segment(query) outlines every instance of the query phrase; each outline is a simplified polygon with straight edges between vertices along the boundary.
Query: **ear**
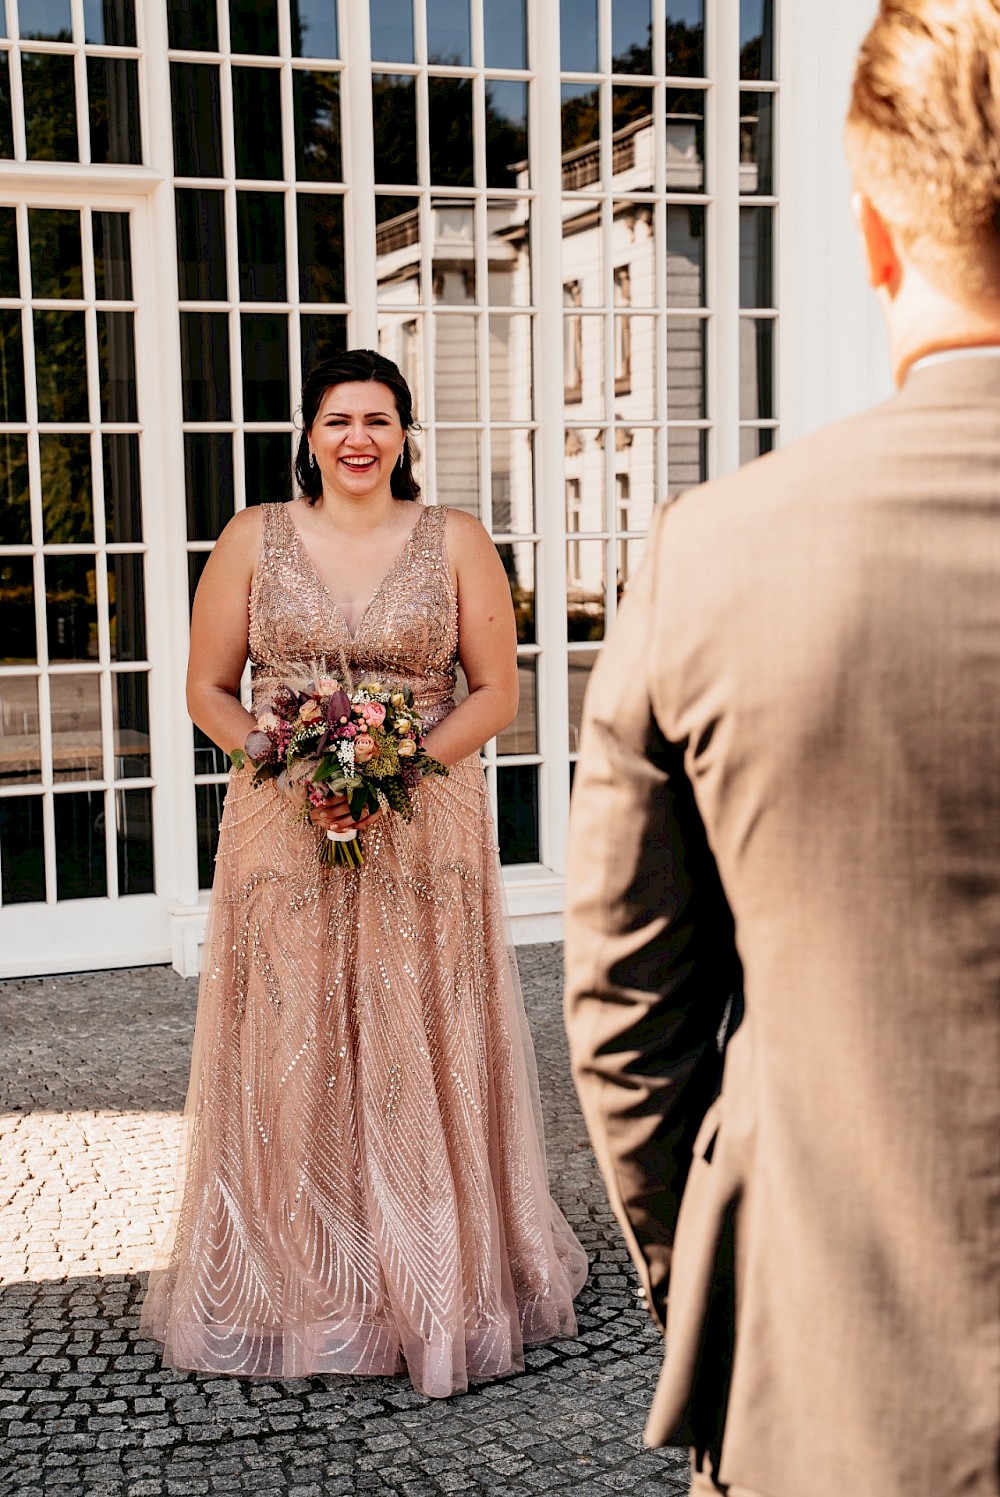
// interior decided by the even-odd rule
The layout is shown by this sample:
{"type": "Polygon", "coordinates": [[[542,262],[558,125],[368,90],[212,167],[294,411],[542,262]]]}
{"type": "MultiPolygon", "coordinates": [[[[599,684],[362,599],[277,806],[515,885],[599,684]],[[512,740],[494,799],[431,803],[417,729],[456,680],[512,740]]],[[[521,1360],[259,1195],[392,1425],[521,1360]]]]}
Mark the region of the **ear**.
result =
{"type": "Polygon", "coordinates": [[[893,232],[869,198],[859,192],[852,196],[852,208],[864,245],[870,285],[877,291],[884,289],[894,298],[902,278],[902,261],[897,251],[893,232]]]}

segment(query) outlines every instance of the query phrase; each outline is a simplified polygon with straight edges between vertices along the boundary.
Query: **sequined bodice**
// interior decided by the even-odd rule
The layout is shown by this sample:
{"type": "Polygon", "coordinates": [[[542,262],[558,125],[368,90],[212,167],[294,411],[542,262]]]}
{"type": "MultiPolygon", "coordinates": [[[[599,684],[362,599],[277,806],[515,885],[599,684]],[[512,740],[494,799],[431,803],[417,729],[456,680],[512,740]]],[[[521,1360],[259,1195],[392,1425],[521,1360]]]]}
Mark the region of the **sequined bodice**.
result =
{"type": "Polygon", "coordinates": [[[414,693],[417,707],[427,726],[445,716],[453,704],[457,654],[457,602],[450,575],[445,544],[446,509],[435,506],[424,507],[406,542],[365,608],[353,637],[339,608],[331,598],[303,546],[285,503],[263,505],[261,549],[250,597],[249,640],[255,706],[261,707],[270,687],[279,681],[322,673],[339,674],[344,659],[354,678],[375,675],[385,683],[409,685],[414,693]]]}

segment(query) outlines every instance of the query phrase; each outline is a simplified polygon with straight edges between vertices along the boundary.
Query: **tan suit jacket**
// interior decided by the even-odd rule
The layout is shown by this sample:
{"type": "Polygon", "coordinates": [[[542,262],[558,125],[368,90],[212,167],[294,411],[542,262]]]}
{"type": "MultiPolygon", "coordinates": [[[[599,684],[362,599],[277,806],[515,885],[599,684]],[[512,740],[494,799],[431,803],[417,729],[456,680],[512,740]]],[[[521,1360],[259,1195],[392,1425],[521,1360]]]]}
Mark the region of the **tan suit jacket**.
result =
{"type": "Polygon", "coordinates": [[[1000,1438],[1000,356],[919,365],[891,401],[657,511],[646,555],[590,683],[571,820],[567,920],[567,1017],[575,1079],[606,1183],[657,1318],[666,1320],[666,1358],[646,1428],[649,1443],[690,1443],[733,1497],[998,1497],[1000,1438]]]}

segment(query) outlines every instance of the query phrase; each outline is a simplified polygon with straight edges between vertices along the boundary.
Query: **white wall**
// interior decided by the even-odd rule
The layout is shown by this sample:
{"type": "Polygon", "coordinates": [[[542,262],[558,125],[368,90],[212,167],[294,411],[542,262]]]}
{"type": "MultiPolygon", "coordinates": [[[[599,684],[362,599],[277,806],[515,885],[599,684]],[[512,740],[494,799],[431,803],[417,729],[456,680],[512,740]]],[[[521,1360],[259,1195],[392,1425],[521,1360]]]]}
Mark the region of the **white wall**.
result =
{"type": "Polygon", "coordinates": [[[839,0],[832,6],[814,0],[783,0],[780,23],[782,88],[778,155],[780,174],[779,276],[781,324],[779,370],[779,405],[782,446],[819,427],[879,401],[891,393],[892,383],[881,314],[867,283],[850,207],[850,183],[843,152],[843,128],[857,48],[878,10],[877,0],[839,0]]]}

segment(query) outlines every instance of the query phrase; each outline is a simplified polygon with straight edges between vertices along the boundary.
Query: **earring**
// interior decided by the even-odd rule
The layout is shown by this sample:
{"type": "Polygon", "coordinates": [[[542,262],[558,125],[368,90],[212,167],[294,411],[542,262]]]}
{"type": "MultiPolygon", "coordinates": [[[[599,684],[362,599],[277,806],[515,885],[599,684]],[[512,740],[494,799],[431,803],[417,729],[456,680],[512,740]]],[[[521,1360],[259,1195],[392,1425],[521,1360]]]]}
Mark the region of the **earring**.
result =
{"type": "Polygon", "coordinates": [[[310,451],[308,462],[310,469],[315,470],[317,466],[317,461],[314,452],[310,451]]]}
{"type": "Polygon", "coordinates": [[[403,461],[405,449],[402,449],[395,465],[396,469],[401,471],[403,466],[403,461]]]}

